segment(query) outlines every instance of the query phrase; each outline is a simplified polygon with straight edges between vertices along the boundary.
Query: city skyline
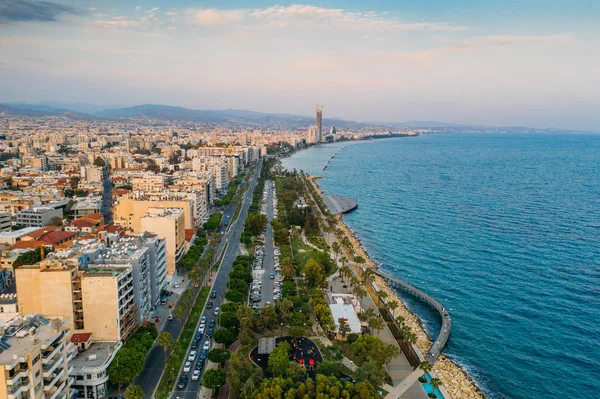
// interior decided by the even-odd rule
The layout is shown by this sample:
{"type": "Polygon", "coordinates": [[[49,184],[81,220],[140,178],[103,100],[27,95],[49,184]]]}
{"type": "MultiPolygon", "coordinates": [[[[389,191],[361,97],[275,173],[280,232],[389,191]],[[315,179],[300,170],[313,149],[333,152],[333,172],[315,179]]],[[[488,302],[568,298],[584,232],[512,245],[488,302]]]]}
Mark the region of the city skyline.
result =
{"type": "Polygon", "coordinates": [[[327,105],[327,116],[367,122],[399,122],[409,120],[434,120],[452,123],[564,128],[600,131],[600,118],[596,111],[600,101],[600,92],[595,73],[600,65],[600,56],[594,51],[599,45],[593,20],[600,6],[593,4],[568,4],[560,1],[493,4],[462,2],[451,5],[433,1],[416,4],[386,1],[372,5],[362,1],[310,3],[286,2],[220,2],[218,6],[205,2],[85,2],[9,1],[0,6],[0,102],[21,102],[60,101],[127,106],[152,103],[199,109],[246,109],[263,112],[309,115],[316,98],[327,105]]]}

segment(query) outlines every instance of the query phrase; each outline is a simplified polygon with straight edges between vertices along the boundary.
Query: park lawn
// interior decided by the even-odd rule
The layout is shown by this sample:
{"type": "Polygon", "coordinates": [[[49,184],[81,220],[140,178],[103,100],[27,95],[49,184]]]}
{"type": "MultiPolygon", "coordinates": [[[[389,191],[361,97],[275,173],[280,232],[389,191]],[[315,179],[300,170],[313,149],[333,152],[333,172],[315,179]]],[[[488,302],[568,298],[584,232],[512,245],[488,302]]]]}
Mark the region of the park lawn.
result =
{"type": "Polygon", "coordinates": [[[178,372],[186,357],[188,348],[192,339],[195,335],[197,323],[201,315],[210,292],[210,287],[202,287],[185,325],[183,330],[177,342],[173,344],[174,348],[169,357],[163,374],[156,391],[156,398],[161,399],[168,399],[176,380],[178,372]]]}
{"type": "Polygon", "coordinates": [[[293,240],[293,249],[294,259],[298,267],[298,272],[301,273],[307,261],[312,258],[315,259],[315,254],[317,250],[307,245],[303,242],[301,238],[293,240]]]}

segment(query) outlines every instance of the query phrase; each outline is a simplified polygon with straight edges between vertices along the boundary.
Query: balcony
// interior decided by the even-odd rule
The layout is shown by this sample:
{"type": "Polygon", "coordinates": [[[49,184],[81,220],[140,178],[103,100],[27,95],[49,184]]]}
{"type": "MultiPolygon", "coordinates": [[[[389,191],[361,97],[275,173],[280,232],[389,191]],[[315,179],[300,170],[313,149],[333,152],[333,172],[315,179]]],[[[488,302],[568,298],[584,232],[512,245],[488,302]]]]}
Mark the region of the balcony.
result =
{"type": "Polygon", "coordinates": [[[51,353],[47,355],[45,353],[43,356],[42,363],[45,365],[51,363],[53,358],[57,353],[62,351],[63,350],[63,346],[64,345],[60,344],[53,349],[51,353]]]}
{"type": "MultiPolygon", "coordinates": [[[[44,379],[44,391],[48,392],[52,390],[52,388],[55,388],[56,383],[65,375],[65,371],[64,369],[54,377],[51,381],[47,383],[48,379],[44,379]]],[[[63,384],[67,384],[64,381],[63,384]]]]}
{"type": "MultiPolygon", "coordinates": [[[[57,388],[55,386],[55,389],[51,389],[48,393],[50,396],[51,394],[50,399],[58,399],[61,395],[65,395],[64,389],[66,385],[66,383],[64,380],[61,385],[57,388]]],[[[46,397],[48,397],[47,394],[46,397]]]]}
{"type": "Polygon", "coordinates": [[[15,399],[15,397],[19,397],[20,393],[28,391],[31,387],[31,385],[29,381],[27,379],[27,381],[21,384],[15,385],[8,387],[7,388],[7,395],[8,399],[15,399]]]}
{"type": "Polygon", "coordinates": [[[29,377],[30,372],[28,368],[27,370],[21,371],[15,374],[11,379],[7,379],[6,382],[7,385],[16,385],[21,383],[22,381],[20,380],[25,380],[29,377]]]}
{"type": "Polygon", "coordinates": [[[61,356],[51,367],[47,367],[43,366],[43,376],[46,377],[50,377],[59,365],[61,365],[64,361],[64,360],[61,356]]]}

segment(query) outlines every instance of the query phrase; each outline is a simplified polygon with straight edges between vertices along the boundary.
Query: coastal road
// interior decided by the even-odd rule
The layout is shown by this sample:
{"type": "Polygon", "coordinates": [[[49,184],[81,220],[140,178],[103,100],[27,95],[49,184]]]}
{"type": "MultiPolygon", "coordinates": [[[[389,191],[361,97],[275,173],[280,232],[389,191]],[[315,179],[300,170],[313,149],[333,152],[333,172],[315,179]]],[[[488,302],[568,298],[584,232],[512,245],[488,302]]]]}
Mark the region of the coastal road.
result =
{"type": "MultiPolygon", "coordinates": [[[[259,175],[262,161],[259,161],[251,181],[249,189],[245,192],[242,202],[242,207],[238,219],[229,226],[224,232],[219,248],[219,250],[224,247],[224,252],[221,266],[214,280],[212,290],[216,292],[218,298],[212,299],[208,299],[213,301],[213,309],[204,309],[202,314],[208,320],[216,319],[214,312],[215,307],[220,307],[222,304],[227,285],[228,275],[232,268],[232,264],[239,253],[239,248],[240,238],[252,199],[252,195],[259,175]]],[[[191,380],[192,372],[187,373],[189,378],[187,386],[183,389],[177,389],[173,392],[172,399],[196,399],[201,387],[201,378],[195,382],[191,380]]],[[[209,338],[204,335],[199,345],[198,354],[201,350],[201,345],[209,338]]],[[[183,372],[183,364],[179,375],[180,377],[183,372]]],[[[200,324],[199,321],[196,328],[197,330],[200,324]]]]}
{"type": "Polygon", "coordinates": [[[264,307],[267,303],[274,304],[273,295],[273,282],[270,278],[271,273],[274,273],[274,234],[271,222],[273,218],[273,197],[274,181],[265,181],[265,187],[268,192],[266,200],[266,207],[267,205],[266,215],[269,222],[267,225],[265,236],[264,255],[263,264],[264,273],[262,275],[262,285],[260,306],[264,307]]]}

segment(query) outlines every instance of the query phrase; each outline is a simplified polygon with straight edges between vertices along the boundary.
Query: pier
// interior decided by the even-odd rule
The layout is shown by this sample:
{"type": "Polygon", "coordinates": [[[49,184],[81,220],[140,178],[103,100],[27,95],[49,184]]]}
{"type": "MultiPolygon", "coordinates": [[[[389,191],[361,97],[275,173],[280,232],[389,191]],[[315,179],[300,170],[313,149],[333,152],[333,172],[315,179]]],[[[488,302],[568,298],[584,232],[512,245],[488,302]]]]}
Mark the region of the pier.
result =
{"type": "Polygon", "coordinates": [[[379,270],[375,270],[375,273],[388,282],[391,286],[402,290],[414,296],[429,305],[437,311],[441,319],[441,326],[440,331],[432,346],[426,356],[426,361],[433,365],[444,347],[445,346],[450,335],[451,325],[451,319],[446,309],[436,300],[422,291],[399,279],[379,270]]]}
{"type": "Polygon", "coordinates": [[[346,197],[334,196],[323,194],[322,195],[323,200],[332,215],[334,215],[342,213],[346,213],[356,208],[359,205],[356,201],[346,197]]]}

